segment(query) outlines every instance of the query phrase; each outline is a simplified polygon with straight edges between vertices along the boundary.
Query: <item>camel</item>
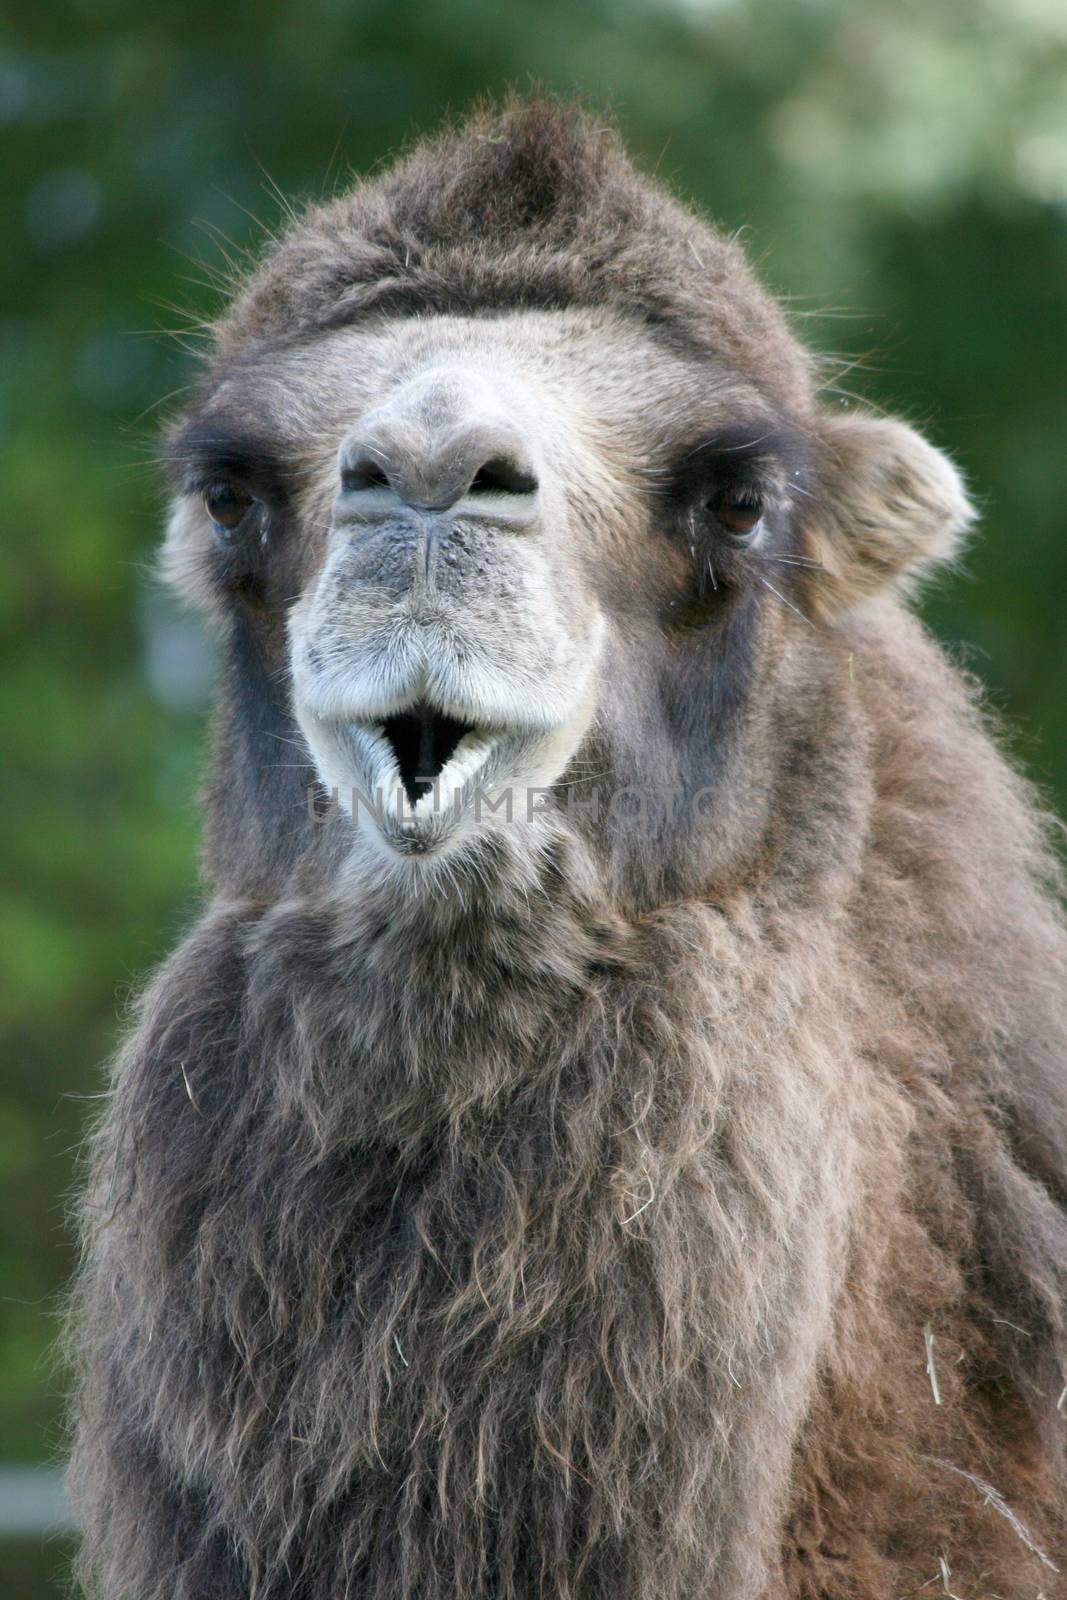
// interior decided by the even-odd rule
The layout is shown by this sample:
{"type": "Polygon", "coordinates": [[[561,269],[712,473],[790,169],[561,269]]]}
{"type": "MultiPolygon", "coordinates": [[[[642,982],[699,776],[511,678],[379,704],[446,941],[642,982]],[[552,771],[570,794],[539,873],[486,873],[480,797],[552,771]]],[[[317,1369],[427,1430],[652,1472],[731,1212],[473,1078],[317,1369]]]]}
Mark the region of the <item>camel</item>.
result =
{"type": "Polygon", "coordinates": [[[142,993],[92,1145],[70,1331],[78,1368],[70,1484],[83,1526],[80,1582],[114,1600],[891,1600],[925,1593],[1008,1600],[1067,1596],[1062,1491],[1067,1263],[1067,952],[1049,818],[1004,756],[980,694],[913,615],[915,587],[958,551],[973,515],[959,472],[909,425],[822,394],[818,366],[730,240],[633,169],[612,129],[575,107],[536,97],[479,112],[290,224],[233,289],[193,400],[167,433],[173,505],[162,559],[168,577],[211,618],[223,641],[198,920],[142,993]]]}

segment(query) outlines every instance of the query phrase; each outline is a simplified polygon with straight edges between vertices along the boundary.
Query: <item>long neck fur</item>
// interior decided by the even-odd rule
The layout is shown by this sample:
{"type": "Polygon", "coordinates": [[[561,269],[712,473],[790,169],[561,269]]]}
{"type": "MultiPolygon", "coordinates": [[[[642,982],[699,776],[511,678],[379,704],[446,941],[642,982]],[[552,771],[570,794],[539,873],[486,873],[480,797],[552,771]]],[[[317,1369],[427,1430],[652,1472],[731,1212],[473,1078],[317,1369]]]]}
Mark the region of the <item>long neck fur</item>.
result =
{"type": "Polygon", "coordinates": [[[1011,1454],[991,1445],[988,1373],[1008,1369],[1041,1418],[1064,1341],[1053,1285],[1067,1255],[1062,1217],[1042,1183],[1063,1182],[1064,1118],[1038,1116],[1051,1081],[1047,1043],[1030,1052],[1013,1085],[998,1047],[1014,1024],[1012,991],[1051,1014],[1041,975],[1060,935],[1036,879],[1048,865],[1014,781],[991,757],[950,672],[910,633],[919,666],[887,668],[892,712],[877,700],[878,802],[865,775],[824,807],[822,843],[806,831],[753,889],[690,897],[635,916],[606,901],[584,845],[548,836],[519,879],[503,854],[459,899],[399,903],[368,881],[360,898],[297,867],[273,901],[220,895],[147,993],[97,1143],[92,1227],[99,1230],[84,1292],[88,1369],[75,1482],[94,1531],[84,1559],[116,1596],[399,1597],[747,1597],[804,1594],[843,1539],[874,1595],[920,1568],[932,1495],[1010,1585],[1048,1571],[972,1487],[996,1470],[1011,1490],[1011,1454]],[[947,1395],[987,1394],[961,1421],[932,1412],[920,1345],[928,1319],[961,1362],[941,1375],[947,1395]],[[937,827],[954,805],[967,817],[986,804],[1009,825],[1010,840],[957,842],[937,827]],[[840,1512],[860,1490],[896,1533],[898,1565],[840,1512]],[[1013,936],[1012,975],[989,957],[988,929],[1013,936]],[[978,1238],[981,1193],[994,1196],[1000,1237],[978,1238]],[[870,1463],[887,1429],[898,1471],[881,1479],[870,1463]],[[959,998],[960,973],[982,970],[982,1000],[959,998]],[[994,1325],[1022,1317],[1029,1343],[1021,1350],[994,1325]],[[983,1247],[990,1266],[981,1284],[968,1264],[983,1247]]]}

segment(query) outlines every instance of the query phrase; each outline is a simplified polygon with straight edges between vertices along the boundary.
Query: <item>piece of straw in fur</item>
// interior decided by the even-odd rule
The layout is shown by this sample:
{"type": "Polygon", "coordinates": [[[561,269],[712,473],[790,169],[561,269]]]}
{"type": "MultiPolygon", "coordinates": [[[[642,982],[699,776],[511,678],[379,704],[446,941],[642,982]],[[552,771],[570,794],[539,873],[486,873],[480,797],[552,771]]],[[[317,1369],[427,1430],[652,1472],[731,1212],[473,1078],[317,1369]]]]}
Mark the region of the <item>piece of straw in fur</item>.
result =
{"type": "Polygon", "coordinates": [[[180,1061],[180,1067],[188,1097],[194,1110],[199,1115],[203,1114],[194,1094],[186,1068],[185,1061],[180,1061]]]}
{"type": "Polygon", "coordinates": [[[928,1323],[924,1329],[924,1339],[926,1354],[926,1370],[935,1404],[941,1406],[941,1398],[934,1357],[934,1335],[928,1323]]]}
{"type": "Polygon", "coordinates": [[[1018,1517],[995,1488],[980,1477],[943,1459],[927,1457],[928,1461],[967,1480],[982,1494],[988,1504],[1007,1521],[1016,1535],[1041,1562],[1046,1568],[1055,1573],[1060,1570],[1036,1543],[1018,1517]]]}
{"type": "Polygon", "coordinates": [[[949,1600],[960,1600],[960,1597],[956,1596],[951,1589],[950,1585],[951,1579],[951,1571],[947,1561],[943,1554],[938,1557],[941,1578],[944,1594],[949,1597],[949,1600]]]}

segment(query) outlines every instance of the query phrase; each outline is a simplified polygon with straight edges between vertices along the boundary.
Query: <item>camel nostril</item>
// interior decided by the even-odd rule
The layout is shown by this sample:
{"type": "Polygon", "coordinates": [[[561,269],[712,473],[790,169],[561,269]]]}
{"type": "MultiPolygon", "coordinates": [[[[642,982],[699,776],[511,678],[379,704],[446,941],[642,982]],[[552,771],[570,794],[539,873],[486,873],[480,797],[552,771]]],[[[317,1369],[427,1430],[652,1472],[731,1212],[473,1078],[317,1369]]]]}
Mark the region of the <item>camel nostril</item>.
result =
{"type": "Polygon", "coordinates": [[[351,492],[383,487],[387,488],[391,487],[390,480],[382,465],[366,457],[344,467],[340,474],[342,489],[347,492],[351,492]]]}
{"type": "Polygon", "coordinates": [[[476,473],[467,491],[470,495],[490,494],[526,495],[534,493],[537,488],[537,481],[531,472],[505,457],[497,457],[485,462],[476,473]]]}

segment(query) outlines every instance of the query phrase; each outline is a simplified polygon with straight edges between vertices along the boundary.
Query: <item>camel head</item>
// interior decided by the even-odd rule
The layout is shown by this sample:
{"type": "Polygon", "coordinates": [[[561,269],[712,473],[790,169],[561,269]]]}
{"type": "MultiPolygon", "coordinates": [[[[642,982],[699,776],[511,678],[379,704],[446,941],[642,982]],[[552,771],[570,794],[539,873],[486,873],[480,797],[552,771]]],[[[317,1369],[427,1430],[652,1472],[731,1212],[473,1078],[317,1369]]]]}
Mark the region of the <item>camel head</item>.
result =
{"type": "Polygon", "coordinates": [[[169,572],[224,622],[230,653],[217,786],[237,859],[258,833],[260,854],[294,857],[315,845],[291,772],[336,796],[350,859],[416,887],[491,850],[534,851],[562,829],[616,863],[642,859],[648,883],[703,876],[760,847],[793,731],[809,724],[847,615],[949,552],[968,512],[955,470],[906,425],[819,403],[811,363],[738,249],[632,172],[611,136],[569,110],[537,103],[476,119],[348,195],[310,212],[263,258],[224,317],[198,398],[170,442],[177,496],[166,549],[169,572]]]}

